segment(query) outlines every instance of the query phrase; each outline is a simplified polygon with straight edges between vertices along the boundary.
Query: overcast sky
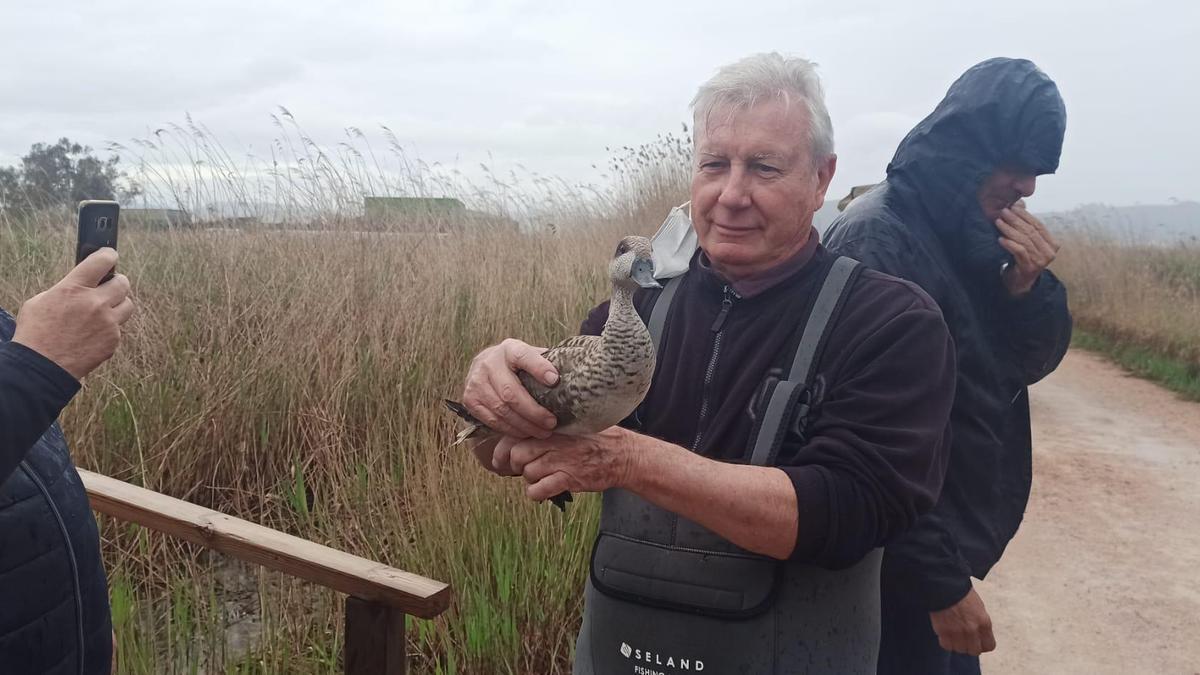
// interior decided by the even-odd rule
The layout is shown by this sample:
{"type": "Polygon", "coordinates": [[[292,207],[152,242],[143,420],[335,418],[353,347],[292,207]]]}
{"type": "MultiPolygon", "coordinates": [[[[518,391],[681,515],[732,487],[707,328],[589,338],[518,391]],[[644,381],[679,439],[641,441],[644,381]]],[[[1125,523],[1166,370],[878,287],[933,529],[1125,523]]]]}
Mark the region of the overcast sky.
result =
{"type": "Polygon", "coordinates": [[[969,66],[991,56],[1030,57],[1058,82],[1068,110],[1067,135],[1059,173],[1041,181],[1034,205],[1053,210],[1091,201],[1157,203],[1200,196],[1200,2],[1007,1],[755,2],[496,2],[248,1],[0,0],[0,164],[12,163],[34,143],[64,136],[99,147],[143,136],[190,113],[236,151],[264,150],[276,133],[269,114],[285,105],[319,142],[336,143],[348,125],[370,131],[385,123],[422,159],[472,168],[490,152],[496,164],[520,163],[540,173],[596,183],[607,146],[638,145],[691,119],[687,107],[695,88],[720,65],[753,52],[774,50],[804,56],[819,63],[835,128],[839,167],[830,196],[841,196],[853,185],[878,180],[902,135],[933,108],[954,79],[969,66]]]}

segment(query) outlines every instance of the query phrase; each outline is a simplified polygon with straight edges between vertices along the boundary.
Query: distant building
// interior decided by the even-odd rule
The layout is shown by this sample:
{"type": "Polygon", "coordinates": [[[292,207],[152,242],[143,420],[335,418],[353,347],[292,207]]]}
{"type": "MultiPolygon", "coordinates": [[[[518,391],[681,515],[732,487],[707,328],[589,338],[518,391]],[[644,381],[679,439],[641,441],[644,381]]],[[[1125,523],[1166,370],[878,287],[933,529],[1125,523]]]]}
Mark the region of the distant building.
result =
{"type": "Polygon", "coordinates": [[[193,223],[190,216],[186,211],[178,209],[122,207],[120,211],[120,223],[122,227],[132,226],[137,228],[154,229],[164,229],[191,228],[193,223]]]}
{"type": "Polygon", "coordinates": [[[365,227],[371,230],[382,230],[419,233],[431,233],[446,234],[476,228],[484,229],[492,228],[517,231],[519,225],[511,218],[466,208],[459,199],[444,197],[429,198],[423,197],[364,197],[365,227]]]}

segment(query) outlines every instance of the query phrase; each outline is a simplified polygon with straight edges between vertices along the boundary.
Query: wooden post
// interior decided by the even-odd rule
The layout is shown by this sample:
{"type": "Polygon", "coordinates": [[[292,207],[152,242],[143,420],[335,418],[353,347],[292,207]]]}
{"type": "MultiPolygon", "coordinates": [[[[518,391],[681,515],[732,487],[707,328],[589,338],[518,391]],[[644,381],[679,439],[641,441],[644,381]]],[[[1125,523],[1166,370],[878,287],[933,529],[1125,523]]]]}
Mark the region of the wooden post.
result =
{"type": "Polygon", "coordinates": [[[406,671],[405,616],[402,611],[379,603],[375,603],[352,596],[347,596],[345,606],[345,643],[344,662],[346,675],[404,675],[406,671]]]}

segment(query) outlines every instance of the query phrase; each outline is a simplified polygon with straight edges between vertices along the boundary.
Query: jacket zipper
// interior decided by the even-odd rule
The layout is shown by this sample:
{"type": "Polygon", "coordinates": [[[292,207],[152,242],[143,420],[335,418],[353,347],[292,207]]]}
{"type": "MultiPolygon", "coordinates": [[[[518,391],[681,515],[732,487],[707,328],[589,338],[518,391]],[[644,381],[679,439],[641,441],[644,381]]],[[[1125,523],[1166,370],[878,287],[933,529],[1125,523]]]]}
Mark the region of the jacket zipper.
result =
{"type": "Polygon", "coordinates": [[[79,578],[78,565],[72,543],[64,521],[58,508],[45,485],[23,459],[20,465],[22,469],[40,491],[48,504],[56,520],[65,543],[72,572],[72,579],[76,610],[78,650],[78,672],[83,675],[85,659],[84,632],[81,588],[79,578]]]}
{"type": "Polygon", "coordinates": [[[737,296],[727,284],[723,290],[722,307],[710,329],[715,334],[712,351],[705,375],[703,387],[702,401],[697,424],[697,432],[691,449],[694,453],[699,449],[704,433],[704,426],[708,414],[710,394],[724,334],[724,325],[737,296]]]}

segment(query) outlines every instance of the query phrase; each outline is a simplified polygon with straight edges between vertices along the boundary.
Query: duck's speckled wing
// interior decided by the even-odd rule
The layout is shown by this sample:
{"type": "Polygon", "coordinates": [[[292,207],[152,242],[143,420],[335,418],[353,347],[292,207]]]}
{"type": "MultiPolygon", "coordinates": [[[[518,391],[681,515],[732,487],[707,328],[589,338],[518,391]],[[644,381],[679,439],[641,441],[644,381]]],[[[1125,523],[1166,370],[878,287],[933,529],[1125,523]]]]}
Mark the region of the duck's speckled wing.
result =
{"type": "Polygon", "coordinates": [[[546,387],[538,382],[533,377],[522,371],[519,375],[521,382],[538,403],[556,415],[559,429],[565,427],[577,418],[579,412],[577,407],[583,398],[582,394],[587,387],[584,381],[587,363],[594,363],[602,344],[602,338],[598,336],[575,336],[565,340],[544,352],[543,356],[555,365],[560,377],[559,383],[553,387],[546,387]]]}

